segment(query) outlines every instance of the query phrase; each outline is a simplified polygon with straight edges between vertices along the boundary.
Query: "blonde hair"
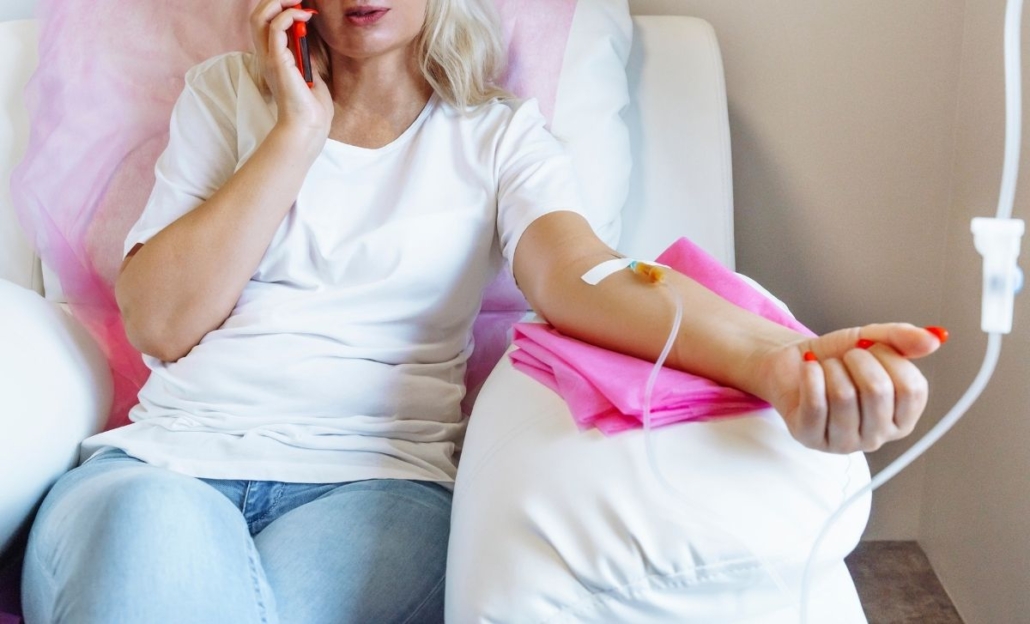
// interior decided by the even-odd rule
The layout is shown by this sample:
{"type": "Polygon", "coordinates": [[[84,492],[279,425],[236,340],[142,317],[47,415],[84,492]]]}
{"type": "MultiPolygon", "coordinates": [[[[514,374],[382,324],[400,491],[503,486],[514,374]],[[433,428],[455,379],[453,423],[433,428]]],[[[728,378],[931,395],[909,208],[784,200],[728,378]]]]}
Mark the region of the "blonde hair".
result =
{"type": "MultiPolygon", "coordinates": [[[[474,108],[496,98],[509,99],[515,97],[497,84],[506,64],[506,54],[498,18],[492,0],[428,0],[424,27],[415,41],[418,65],[425,79],[443,100],[460,110],[474,108]]],[[[309,30],[309,42],[314,70],[319,72],[325,81],[329,83],[331,70],[327,46],[314,28],[309,30]]]]}

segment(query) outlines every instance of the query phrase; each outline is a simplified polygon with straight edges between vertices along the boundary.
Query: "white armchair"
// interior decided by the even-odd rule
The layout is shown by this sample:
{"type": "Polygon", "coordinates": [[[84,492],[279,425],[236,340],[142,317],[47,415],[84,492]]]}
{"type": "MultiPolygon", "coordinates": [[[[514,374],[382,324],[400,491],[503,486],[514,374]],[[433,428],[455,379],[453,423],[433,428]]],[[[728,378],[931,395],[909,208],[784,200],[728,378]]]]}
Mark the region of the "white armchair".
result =
{"type": "MultiPolygon", "coordinates": [[[[778,415],[769,410],[737,419],[671,427],[655,432],[661,466],[690,496],[686,504],[670,499],[650,474],[641,432],[629,432],[610,438],[577,430],[562,400],[503,361],[495,370],[479,395],[468,431],[455,492],[447,587],[447,620],[455,622],[797,622],[795,601],[806,556],[822,523],[846,497],[869,482],[868,468],[861,454],[844,457],[809,451],[793,440],[778,415]],[[790,592],[784,596],[758,563],[758,557],[772,563],[790,592]]],[[[33,22],[0,23],[0,386],[3,420],[0,442],[0,549],[5,549],[55,479],[73,465],[79,441],[101,427],[110,402],[110,375],[99,349],[59,304],[45,300],[37,259],[18,236],[7,189],[10,170],[24,144],[26,122],[19,94],[36,58],[33,22]]],[[[676,237],[687,235],[731,268],[734,259],[729,132],[721,60],[712,28],[701,20],[673,17],[635,17],[634,49],[629,66],[633,104],[627,115],[633,141],[635,170],[620,248],[634,257],[652,258],[676,237]]],[[[854,507],[821,550],[811,609],[812,622],[865,622],[862,609],[842,558],[856,545],[869,515],[868,503],[854,507]]]]}

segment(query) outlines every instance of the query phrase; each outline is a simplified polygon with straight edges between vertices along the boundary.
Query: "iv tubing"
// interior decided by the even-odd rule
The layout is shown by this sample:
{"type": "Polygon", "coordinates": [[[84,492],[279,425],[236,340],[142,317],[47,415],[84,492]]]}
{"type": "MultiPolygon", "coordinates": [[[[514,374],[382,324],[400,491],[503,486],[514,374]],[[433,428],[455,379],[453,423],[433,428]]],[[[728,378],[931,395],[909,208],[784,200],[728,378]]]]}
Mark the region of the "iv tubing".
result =
{"type": "MultiPolygon", "coordinates": [[[[807,624],[808,598],[812,565],[821,542],[849,506],[887,482],[937,442],[965,413],[980,395],[993,374],[1000,354],[1002,336],[998,333],[989,333],[987,348],[980,371],[964,395],[934,428],[902,455],[879,473],[868,485],[844,502],[826,522],[814,543],[805,566],[800,597],[801,624],[807,624]]],[[[1006,120],[1005,158],[1001,188],[996,215],[996,219],[1010,219],[1013,210],[1021,149],[1022,113],[1021,31],[1023,0],[1008,0],[1005,29],[1006,120]]]]}
{"type": "Polygon", "coordinates": [[[1006,139],[1003,178],[996,216],[1000,219],[1011,218],[1019,169],[1019,160],[1021,148],[1022,122],[1021,28],[1023,0],[1009,0],[1006,13],[1005,38],[1006,110],[1006,139]]]}
{"type": "MultiPolygon", "coordinates": [[[[887,467],[879,472],[871,482],[843,502],[824,524],[812,546],[804,568],[799,604],[801,624],[807,624],[811,577],[819,547],[834,525],[851,505],[874,491],[902,471],[940,440],[962,417],[982,393],[993,374],[1000,356],[1002,334],[989,333],[987,349],[980,370],[969,388],[947,414],[922,438],[887,467]]],[[[1022,124],[1021,28],[1023,0],[1008,0],[1005,30],[1006,119],[1005,160],[996,219],[1011,219],[1019,170],[1022,124]]],[[[666,479],[658,466],[652,436],[650,406],[653,389],[659,372],[670,352],[682,320],[683,304],[674,294],[676,302],[676,314],[669,338],[647,381],[644,398],[643,422],[646,452],[651,469],[661,485],[682,500],[683,494],[666,479]]],[[[783,581],[765,560],[758,556],[753,549],[748,548],[755,556],[783,594],[787,591],[783,581]]]]}
{"type": "MultiPolygon", "coordinates": [[[[673,290],[668,289],[675,303],[675,315],[668,339],[647,380],[644,391],[642,420],[645,442],[645,450],[651,470],[657,481],[679,501],[687,501],[687,496],[667,479],[657,463],[657,450],[655,449],[651,423],[651,406],[653,391],[659,374],[674,344],[682,323],[683,311],[683,303],[673,290]]],[[[770,563],[741,538],[723,530],[723,533],[729,535],[749,552],[753,559],[757,560],[761,566],[777,587],[781,596],[787,597],[789,604],[793,607],[793,601],[789,600],[790,593],[780,575],[776,573],[770,563]]],[[[692,516],[705,515],[710,526],[721,527],[722,522],[715,522],[709,513],[694,508],[690,509],[692,516]]]]}
{"type": "Polygon", "coordinates": [[[1001,346],[1001,334],[993,333],[989,334],[987,350],[980,371],[967,391],[949,412],[921,439],[887,467],[879,472],[873,480],[843,503],[824,525],[812,547],[805,567],[800,598],[802,618],[801,623],[807,623],[808,600],[813,562],[823,539],[829,534],[831,528],[843,515],[847,508],[885,483],[905,468],[939,440],[965,413],[977,399],[992,376],[999,357],[1001,346]]]}

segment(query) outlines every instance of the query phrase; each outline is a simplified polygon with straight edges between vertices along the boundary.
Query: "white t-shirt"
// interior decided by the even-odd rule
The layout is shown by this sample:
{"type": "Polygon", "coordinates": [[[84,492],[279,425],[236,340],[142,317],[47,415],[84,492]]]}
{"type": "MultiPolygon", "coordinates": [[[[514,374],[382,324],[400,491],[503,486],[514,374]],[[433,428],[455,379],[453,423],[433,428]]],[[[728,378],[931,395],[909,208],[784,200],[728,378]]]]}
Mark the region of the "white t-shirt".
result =
{"type": "MultiPolygon", "coordinates": [[[[534,219],[551,211],[581,209],[573,169],[559,142],[547,131],[536,104],[497,101],[462,114],[434,95],[412,125],[390,145],[368,150],[329,139],[308,174],[298,196],[228,318],[176,363],[142,356],[152,372],[129,415],[134,424],[89,438],[83,445],[84,458],[104,447],[117,447],[149,463],[198,477],[299,482],[336,482],[375,478],[396,478],[452,482],[456,471],[454,453],[463,435],[466,420],[460,410],[466,361],[472,350],[471,329],[486,284],[513,254],[521,234],[534,219]]],[[[257,89],[253,56],[230,52],[191,68],[171,121],[169,145],[156,165],[156,185],[142,215],[125,240],[125,254],[210,197],[251,155],[275,124],[275,103],[257,89]]]]}

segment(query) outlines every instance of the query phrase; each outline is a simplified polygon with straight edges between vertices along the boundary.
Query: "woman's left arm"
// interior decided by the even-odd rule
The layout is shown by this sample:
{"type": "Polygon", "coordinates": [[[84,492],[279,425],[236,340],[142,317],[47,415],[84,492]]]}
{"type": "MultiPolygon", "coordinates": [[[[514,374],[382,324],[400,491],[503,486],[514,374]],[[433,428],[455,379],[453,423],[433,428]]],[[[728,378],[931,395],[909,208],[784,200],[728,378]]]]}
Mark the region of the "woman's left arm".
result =
{"type": "Polygon", "coordinates": [[[812,339],[731,304],[686,276],[670,271],[665,279],[668,289],[651,284],[629,271],[619,271],[593,287],[580,277],[601,262],[622,256],[600,241],[580,214],[561,210],[536,219],[520,238],[514,255],[513,270],[517,283],[535,310],[562,333],[595,345],[655,362],[667,339],[676,310],[669,288],[684,302],[683,323],[666,364],[748,392],[769,402],[784,418],[793,436],[808,447],[838,453],[875,450],[885,443],[910,434],[927,403],[926,377],[908,360],[928,355],[941,346],[935,334],[908,324],[882,324],[842,330],[812,339]],[[860,339],[874,343],[869,349],[856,347],[860,339]],[[805,361],[804,354],[813,352],[818,361],[805,361]]]}

